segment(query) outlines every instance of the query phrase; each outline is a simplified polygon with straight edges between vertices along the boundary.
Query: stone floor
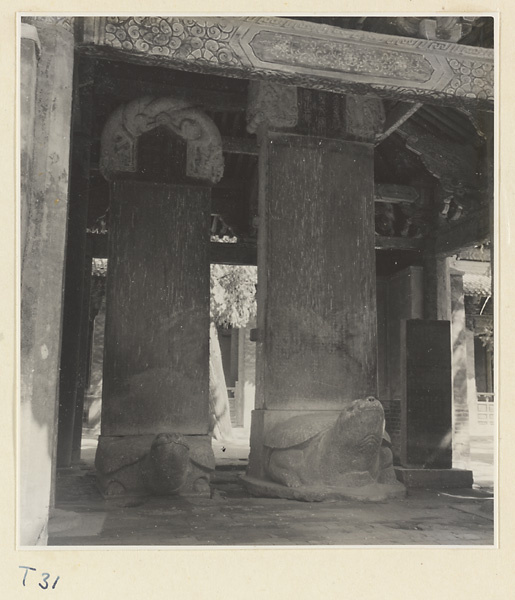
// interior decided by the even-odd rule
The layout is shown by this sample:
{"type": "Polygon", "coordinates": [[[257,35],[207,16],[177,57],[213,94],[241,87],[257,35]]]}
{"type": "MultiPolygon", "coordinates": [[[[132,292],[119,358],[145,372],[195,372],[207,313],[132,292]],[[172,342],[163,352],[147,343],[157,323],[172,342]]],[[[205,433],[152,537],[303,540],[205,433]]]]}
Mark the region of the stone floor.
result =
{"type": "Polygon", "coordinates": [[[478,452],[482,484],[467,490],[411,490],[405,499],[378,503],[365,503],[350,501],[312,503],[250,497],[238,481],[244,471],[248,442],[244,434],[236,432],[235,439],[230,442],[213,444],[218,466],[213,481],[212,499],[159,498],[104,501],[96,489],[93,462],[96,440],[90,436],[84,439],[81,464],[58,472],[56,504],[49,525],[49,546],[175,546],[224,545],[229,546],[296,545],[493,545],[493,504],[491,482],[487,474],[493,474],[488,442],[482,441],[483,445],[478,452]]]}

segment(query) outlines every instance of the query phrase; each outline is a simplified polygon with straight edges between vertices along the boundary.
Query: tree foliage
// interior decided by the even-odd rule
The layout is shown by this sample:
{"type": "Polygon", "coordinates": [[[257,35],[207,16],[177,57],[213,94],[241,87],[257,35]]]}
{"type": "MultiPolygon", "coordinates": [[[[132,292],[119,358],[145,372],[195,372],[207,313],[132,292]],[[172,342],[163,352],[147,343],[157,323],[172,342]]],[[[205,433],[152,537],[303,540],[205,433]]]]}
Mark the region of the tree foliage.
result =
{"type": "Polygon", "coordinates": [[[257,272],[256,267],[235,265],[211,265],[211,294],[210,309],[212,321],[218,326],[241,328],[246,326],[256,315],[256,294],[257,272]]]}
{"type": "MultiPolygon", "coordinates": [[[[212,321],[219,326],[241,328],[246,326],[256,315],[256,298],[257,268],[253,266],[227,265],[216,264],[211,266],[211,292],[210,309],[212,321]]],[[[217,241],[232,242],[231,237],[217,241]]]]}

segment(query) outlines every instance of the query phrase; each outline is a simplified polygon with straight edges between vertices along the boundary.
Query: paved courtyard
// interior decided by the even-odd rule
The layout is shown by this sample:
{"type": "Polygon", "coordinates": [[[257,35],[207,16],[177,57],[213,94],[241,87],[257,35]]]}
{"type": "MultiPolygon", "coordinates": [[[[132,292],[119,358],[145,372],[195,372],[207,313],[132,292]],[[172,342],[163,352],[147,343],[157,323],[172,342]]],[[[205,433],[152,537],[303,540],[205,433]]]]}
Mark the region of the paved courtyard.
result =
{"type": "Polygon", "coordinates": [[[56,507],[49,524],[49,546],[104,546],[108,545],[157,546],[198,546],[225,545],[229,546],[270,545],[488,545],[494,543],[493,530],[492,470],[490,447],[484,440],[477,453],[483,461],[478,463],[483,485],[475,484],[474,489],[432,490],[410,490],[405,499],[378,503],[347,501],[308,503],[277,499],[252,498],[238,481],[244,472],[248,443],[243,434],[237,432],[232,443],[213,443],[218,466],[214,476],[212,499],[171,497],[105,501],[96,489],[93,462],[96,441],[92,438],[85,438],[81,464],[58,472],[56,507]]]}

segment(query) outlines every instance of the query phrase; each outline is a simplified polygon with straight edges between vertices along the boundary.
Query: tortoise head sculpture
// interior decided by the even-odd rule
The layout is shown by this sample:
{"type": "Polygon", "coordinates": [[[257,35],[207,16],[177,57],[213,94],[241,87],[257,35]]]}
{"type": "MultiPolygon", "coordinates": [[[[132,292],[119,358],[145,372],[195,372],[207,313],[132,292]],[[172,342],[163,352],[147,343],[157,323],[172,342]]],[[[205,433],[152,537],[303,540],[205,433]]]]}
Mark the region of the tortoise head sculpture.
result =
{"type": "Polygon", "coordinates": [[[209,494],[209,472],[214,469],[214,461],[211,455],[203,449],[192,445],[192,440],[186,440],[184,436],[176,433],[160,433],[154,438],[149,452],[144,462],[144,475],[147,487],[152,493],[160,495],[172,495],[180,493],[209,494]]]}

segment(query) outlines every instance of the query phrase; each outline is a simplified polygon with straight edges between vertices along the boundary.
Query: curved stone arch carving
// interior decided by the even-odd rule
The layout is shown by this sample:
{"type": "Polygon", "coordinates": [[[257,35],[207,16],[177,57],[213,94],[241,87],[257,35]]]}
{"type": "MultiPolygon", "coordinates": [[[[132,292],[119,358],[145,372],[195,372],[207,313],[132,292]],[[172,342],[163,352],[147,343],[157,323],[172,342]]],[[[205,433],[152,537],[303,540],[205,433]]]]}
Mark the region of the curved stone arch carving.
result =
{"type": "Polygon", "coordinates": [[[111,179],[115,173],[128,172],[137,172],[137,147],[138,139],[142,134],[160,126],[165,126],[187,142],[186,176],[216,183],[222,178],[224,165],[220,132],[212,120],[199,109],[191,105],[188,101],[171,97],[157,98],[150,96],[145,96],[118,107],[110,116],[102,132],[101,145],[100,170],[106,179],[111,179]]]}

